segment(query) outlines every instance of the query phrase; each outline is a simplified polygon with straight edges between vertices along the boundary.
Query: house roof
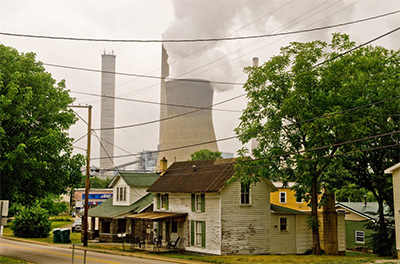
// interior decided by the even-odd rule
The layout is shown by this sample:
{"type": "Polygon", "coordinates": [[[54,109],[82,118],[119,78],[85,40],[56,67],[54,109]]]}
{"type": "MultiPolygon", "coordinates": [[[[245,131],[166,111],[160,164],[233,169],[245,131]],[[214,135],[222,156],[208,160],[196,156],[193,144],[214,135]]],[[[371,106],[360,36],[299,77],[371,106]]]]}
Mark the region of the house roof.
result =
{"type": "Polygon", "coordinates": [[[88,216],[95,217],[110,218],[114,218],[129,213],[139,213],[153,203],[153,195],[149,193],[134,203],[130,205],[126,206],[120,205],[112,205],[113,198],[112,197],[108,199],[104,202],[100,204],[95,207],[88,210],[88,216]]]}
{"type": "Polygon", "coordinates": [[[308,214],[311,212],[309,211],[301,211],[285,207],[274,204],[271,204],[270,206],[271,210],[275,213],[295,214],[308,214]]]}
{"type": "MultiPolygon", "coordinates": [[[[338,207],[342,207],[352,212],[371,220],[375,220],[378,216],[377,211],[378,213],[378,203],[376,202],[368,202],[366,206],[363,202],[337,202],[335,206],[338,207]]],[[[388,210],[387,206],[384,206],[385,210],[388,210]]]]}
{"type": "Polygon", "coordinates": [[[159,192],[182,193],[218,192],[224,187],[227,181],[233,176],[235,163],[236,159],[217,159],[215,160],[202,160],[196,161],[174,162],[161,177],[148,188],[147,192],[159,192]]]}
{"type": "Polygon", "coordinates": [[[127,184],[132,187],[148,187],[152,185],[159,177],[159,174],[153,173],[143,173],[123,172],[118,172],[116,176],[113,179],[110,184],[110,187],[114,185],[118,178],[122,178],[126,183],[127,184]]]}

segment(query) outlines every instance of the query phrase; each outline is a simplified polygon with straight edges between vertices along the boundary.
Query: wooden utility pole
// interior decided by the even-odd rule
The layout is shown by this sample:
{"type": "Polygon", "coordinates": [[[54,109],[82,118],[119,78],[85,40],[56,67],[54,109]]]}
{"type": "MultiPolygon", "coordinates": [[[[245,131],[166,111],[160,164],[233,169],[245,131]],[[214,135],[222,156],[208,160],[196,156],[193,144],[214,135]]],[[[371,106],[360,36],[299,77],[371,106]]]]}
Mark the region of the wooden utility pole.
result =
{"type": "Polygon", "coordinates": [[[91,129],[92,111],[92,107],[91,105],[85,106],[79,106],[72,105],[68,107],[85,108],[89,109],[88,110],[88,123],[87,121],[88,129],[87,147],[86,162],[86,171],[85,192],[84,207],[83,226],[83,246],[87,246],[88,244],[88,201],[90,185],[90,161],[91,139],[91,129]]]}

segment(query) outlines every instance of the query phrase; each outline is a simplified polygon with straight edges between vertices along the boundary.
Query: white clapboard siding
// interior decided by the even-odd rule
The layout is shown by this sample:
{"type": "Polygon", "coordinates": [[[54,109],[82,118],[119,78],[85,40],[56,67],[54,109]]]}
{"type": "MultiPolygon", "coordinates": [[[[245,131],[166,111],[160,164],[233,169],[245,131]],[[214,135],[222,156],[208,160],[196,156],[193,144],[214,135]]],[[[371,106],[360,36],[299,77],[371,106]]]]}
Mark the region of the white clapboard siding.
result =
{"type": "Polygon", "coordinates": [[[271,217],[271,227],[272,225],[271,234],[271,254],[296,254],[296,215],[272,214],[271,217]],[[288,230],[286,231],[280,231],[280,220],[281,216],[287,218],[288,230]]]}
{"type": "Polygon", "coordinates": [[[221,210],[222,232],[222,237],[221,254],[270,254],[270,197],[270,186],[265,182],[259,182],[250,186],[250,205],[246,206],[240,204],[240,182],[236,181],[226,186],[225,186],[221,193],[221,210]]]}

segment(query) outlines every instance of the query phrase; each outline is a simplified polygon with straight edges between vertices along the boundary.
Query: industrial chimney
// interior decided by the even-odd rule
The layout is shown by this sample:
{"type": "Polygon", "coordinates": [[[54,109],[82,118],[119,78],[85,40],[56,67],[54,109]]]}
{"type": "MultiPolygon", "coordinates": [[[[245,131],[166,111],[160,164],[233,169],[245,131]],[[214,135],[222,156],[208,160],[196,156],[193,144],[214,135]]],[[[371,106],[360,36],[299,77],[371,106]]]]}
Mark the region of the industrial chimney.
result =
{"type": "MultiPolygon", "coordinates": [[[[107,55],[105,51],[102,57],[102,63],[101,86],[101,122],[100,143],[101,143],[100,150],[100,157],[103,157],[100,160],[100,171],[106,169],[110,169],[114,167],[113,161],[114,151],[114,129],[102,130],[105,128],[114,128],[115,110],[115,73],[116,57],[113,52],[107,55]]],[[[113,177],[113,171],[112,170],[106,171],[101,175],[104,177],[113,177]]]]}
{"type": "MultiPolygon", "coordinates": [[[[208,149],[212,151],[218,151],[212,119],[212,109],[200,109],[210,107],[213,103],[213,90],[210,83],[206,80],[188,79],[178,79],[171,81],[166,81],[169,74],[168,55],[163,45],[162,47],[161,78],[161,96],[160,119],[166,121],[161,121],[160,126],[160,136],[159,143],[160,157],[165,157],[168,161],[169,165],[176,161],[184,161],[188,160],[193,152],[203,149],[208,149]],[[181,147],[193,145],[195,146],[182,148],[181,147]],[[200,144],[205,142],[210,142],[206,144],[200,144]],[[181,107],[182,105],[188,107],[181,107]]],[[[160,168],[159,161],[156,167],[160,168]]]]}

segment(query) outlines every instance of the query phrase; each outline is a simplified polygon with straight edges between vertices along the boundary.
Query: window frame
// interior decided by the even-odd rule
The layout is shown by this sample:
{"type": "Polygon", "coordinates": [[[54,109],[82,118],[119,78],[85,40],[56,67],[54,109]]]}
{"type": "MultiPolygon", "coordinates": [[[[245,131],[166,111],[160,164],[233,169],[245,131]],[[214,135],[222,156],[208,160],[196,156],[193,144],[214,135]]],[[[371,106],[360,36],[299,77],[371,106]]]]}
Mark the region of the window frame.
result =
{"type": "Polygon", "coordinates": [[[121,202],[125,202],[126,200],[126,186],[121,186],[116,188],[116,201],[121,202]]]}
{"type": "Polygon", "coordinates": [[[168,210],[169,204],[169,198],[168,194],[161,194],[161,201],[160,208],[166,210],[168,210]]]}
{"type": "Polygon", "coordinates": [[[365,244],[365,232],[361,230],[355,230],[355,243],[364,244],[365,244]],[[360,239],[361,237],[362,241],[358,241],[358,239],[360,239]],[[358,235],[358,233],[361,234],[363,235],[358,235]]]}
{"type": "Polygon", "coordinates": [[[279,217],[279,231],[282,232],[288,232],[289,230],[289,224],[288,217],[279,217]],[[285,220],[284,222],[281,220],[285,220]],[[284,229],[282,228],[283,226],[284,228],[284,229]]]}
{"type": "Polygon", "coordinates": [[[191,232],[190,245],[193,246],[197,247],[201,247],[205,248],[206,246],[206,221],[203,221],[191,220],[190,223],[191,228],[191,232]]]}
{"type": "Polygon", "coordinates": [[[284,204],[288,203],[287,202],[287,193],[284,191],[280,191],[279,194],[279,203],[284,204]],[[282,202],[282,198],[284,198],[284,202],[282,202]],[[282,197],[282,193],[284,196],[285,197],[282,197]]]}
{"type": "Polygon", "coordinates": [[[245,188],[244,185],[244,183],[241,183],[240,186],[240,205],[246,206],[251,205],[251,196],[250,185],[247,185],[249,186],[245,188]]]}

